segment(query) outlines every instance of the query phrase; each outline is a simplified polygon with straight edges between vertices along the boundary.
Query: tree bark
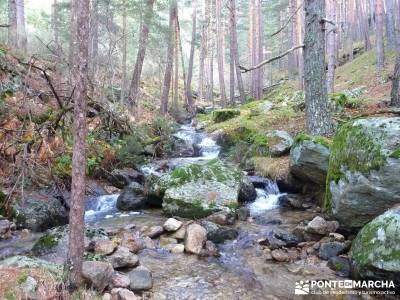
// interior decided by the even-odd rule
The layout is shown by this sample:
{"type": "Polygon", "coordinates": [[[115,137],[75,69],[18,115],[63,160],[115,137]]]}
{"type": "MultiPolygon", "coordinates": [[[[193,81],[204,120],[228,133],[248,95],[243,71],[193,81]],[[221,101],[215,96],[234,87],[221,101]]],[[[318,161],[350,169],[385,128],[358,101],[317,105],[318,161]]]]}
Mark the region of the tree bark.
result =
{"type": "Polygon", "coordinates": [[[193,112],[194,106],[193,96],[192,89],[192,81],[193,73],[194,57],[195,49],[196,37],[197,15],[197,0],[194,0],[193,4],[192,23],[192,33],[191,44],[189,62],[188,68],[187,83],[186,82],[187,90],[187,96],[188,106],[189,112],[193,112]]]}
{"type": "Polygon", "coordinates": [[[122,7],[123,5],[123,12],[122,39],[122,79],[120,101],[122,103],[124,103],[127,84],[127,5],[126,0],[123,0],[122,7]]]}
{"type": "Polygon", "coordinates": [[[9,24],[8,31],[8,43],[11,48],[16,49],[18,48],[18,44],[17,25],[17,5],[16,0],[9,0],[8,3],[8,26],[9,24]]]}
{"type": "Polygon", "coordinates": [[[375,6],[376,24],[376,45],[377,65],[377,69],[380,70],[384,68],[384,46],[383,29],[384,25],[383,23],[384,11],[383,0],[376,0],[375,6]]]}
{"type": "Polygon", "coordinates": [[[71,69],[74,64],[75,52],[75,48],[77,32],[77,5],[77,1],[80,1],[78,0],[70,0],[70,28],[69,51],[69,62],[71,69]]]}
{"type": "MultiPolygon", "coordinates": [[[[296,77],[296,73],[298,68],[297,53],[298,52],[291,52],[288,56],[288,76],[290,80],[294,80],[296,77]]],[[[291,48],[297,45],[297,41],[296,36],[297,30],[296,25],[297,27],[297,21],[296,17],[293,17],[292,20],[289,25],[288,29],[289,37],[288,35],[289,48],[291,48]]],[[[296,0],[289,0],[289,16],[292,16],[295,12],[297,8],[296,5],[296,0]]]]}
{"type": "Polygon", "coordinates": [[[325,63],[325,0],[305,0],[305,25],[304,50],[304,67],[306,118],[306,128],[308,133],[314,135],[326,135],[332,133],[332,127],[328,102],[326,82],[325,63]]]}
{"type": "Polygon", "coordinates": [[[139,49],[138,49],[136,61],[132,78],[129,90],[129,102],[132,106],[133,110],[135,111],[134,107],[138,105],[137,104],[139,94],[141,73],[142,72],[143,64],[146,52],[150,27],[150,23],[153,16],[153,12],[154,0],[147,0],[146,4],[145,13],[139,37],[139,49]]]}
{"type": "Polygon", "coordinates": [[[216,0],[216,26],[217,32],[216,36],[217,48],[217,57],[218,71],[220,90],[220,98],[222,107],[226,106],[226,95],[224,75],[224,53],[223,34],[221,18],[222,10],[222,6],[221,1],[223,0],[216,0]]]}
{"type": "Polygon", "coordinates": [[[176,0],[170,0],[169,24],[168,44],[167,55],[167,61],[165,70],[163,87],[161,97],[161,107],[160,111],[162,115],[166,115],[168,111],[168,100],[171,82],[171,78],[173,65],[174,55],[174,26],[177,14],[177,4],[176,0]]]}
{"type": "MultiPolygon", "coordinates": [[[[298,73],[299,71],[298,80],[298,86],[300,90],[303,90],[304,86],[304,53],[303,48],[302,48],[298,50],[299,55],[298,56],[299,60],[299,64],[298,73]]],[[[304,37],[304,9],[301,9],[298,14],[298,39],[299,41],[303,41],[304,37]]],[[[298,0],[297,6],[298,5],[302,4],[302,0],[298,0]]]]}
{"type": "Polygon", "coordinates": [[[207,42],[206,41],[206,30],[204,25],[202,26],[201,41],[200,47],[199,64],[199,74],[198,95],[198,99],[201,101],[204,97],[204,78],[205,68],[206,50],[206,46],[207,42]]]}
{"type": "Polygon", "coordinates": [[[386,0],[386,29],[388,45],[389,49],[393,49],[392,50],[396,49],[396,42],[395,23],[394,12],[396,12],[395,9],[393,0],[386,0]]]}
{"type": "Polygon", "coordinates": [[[174,34],[175,39],[174,40],[175,44],[174,51],[174,67],[173,86],[173,92],[174,90],[173,99],[173,109],[176,113],[178,108],[179,92],[179,41],[178,12],[178,8],[177,11],[176,17],[174,21],[175,35],[174,34]]]}
{"type": "Polygon", "coordinates": [[[72,164],[71,205],[69,216],[69,225],[70,223],[68,254],[69,270],[69,283],[72,288],[77,289],[82,283],[82,266],[84,251],[84,240],[85,226],[84,222],[85,194],[86,144],[86,137],[87,133],[86,126],[86,110],[87,88],[88,62],[90,4],[90,0],[77,0],[77,22],[79,30],[77,32],[77,55],[73,69],[73,76],[75,85],[74,100],[74,140],[72,164]]]}
{"type": "Polygon", "coordinates": [[[16,0],[17,12],[17,26],[18,46],[19,50],[23,52],[24,53],[26,53],[27,49],[27,39],[25,21],[25,9],[24,0],[16,0]]]}
{"type": "Polygon", "coordinates": [[[392,79],[391,101],[391,106],[398,107],[400,107],[400,54],[398,54],[396,60],[393,78],[392,79]]]}
{"type": "MultiPolygon", "coordinates": [[[[328,93],[333,93],[334,91],[335,67],[336,69],[336,27],[329,23],[328,28],[328,32],[327,36],[328,40],[327,45],[328,63],[327,80],[327,88],[328,93]]],[[[334,0],[327,0],[327,17],[329,20],[336,21],[336,4],[334,0]]]]}
{"type": "Polygon", "coordinates": [[[61,50],[59,36],[59,7],[58,0],[54,0],[53,2],[52,9],[52,30],[54,46],[54,50],[55,54],[59,57],[61,56],[61,50]]]}
{"type": "Polygon", "coordinates": [[[347,44],[346,42],[347,48],[347,52],[349,60],[350,61],[352,61],[354,57],[353,52],[353,41],[354,37],[355,17],[354,0],[348,0],[347,15],[348,15],[346,35],[347,44]]]}
{"type": "Polygon", "coordinates": [[[363,36],[365,52],[371,49],[372,48],[369,36],[369,25],[365,5],[362,0],[356,0],[356,10],[358,11],[359,19],[361,23],[362,36],[363,36]]]}

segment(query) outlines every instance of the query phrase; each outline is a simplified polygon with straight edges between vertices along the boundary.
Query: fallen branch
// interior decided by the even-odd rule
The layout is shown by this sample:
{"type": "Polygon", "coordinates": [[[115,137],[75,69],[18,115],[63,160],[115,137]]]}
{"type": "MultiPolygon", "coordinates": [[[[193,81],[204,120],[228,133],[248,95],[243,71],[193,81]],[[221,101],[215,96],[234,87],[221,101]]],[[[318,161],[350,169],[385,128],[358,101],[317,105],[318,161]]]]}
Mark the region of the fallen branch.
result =
{"type": "Polygon", "coordinates": [[[353,116],[353,118],[358,118],[370,116],[380,114],[396,114],[400,115],[400,108],[383,108],[385,109],[380,109],[376,111],[372,112],[367,112],[363,113],[353,116]]]}
{"type": "Polygon", "coordinates": [[[302,48],[305,46],[302,44],[294,47],[279,55],[263,61],[260,63],[254,66],[248,68],[241,66],[239,66],[240,69],[242,73],[246,73],[253,70],[257,69],[263,66],[276,60],[280,59],[284,57],[290,53],[300,48],[302,48]]]}
{"type": "Polygon", "coordinates": [[[282,27],[272,34],[271,33],[270,37],[273,37],[283,31],[290,23],[290,22],[300,9],[303,5],[303,3],[301,3],[297,8],[294,13],[290,16],[286,22],[282,27]]]}

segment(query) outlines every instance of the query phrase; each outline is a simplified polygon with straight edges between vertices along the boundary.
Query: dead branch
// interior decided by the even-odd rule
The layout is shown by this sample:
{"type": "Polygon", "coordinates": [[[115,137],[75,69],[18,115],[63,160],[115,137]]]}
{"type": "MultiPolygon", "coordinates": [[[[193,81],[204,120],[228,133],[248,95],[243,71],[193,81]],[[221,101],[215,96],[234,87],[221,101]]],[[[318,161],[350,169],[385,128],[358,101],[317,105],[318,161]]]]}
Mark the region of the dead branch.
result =
{"type": "Polygon", "coordinates": [[[279,55],[263,61],[260,63],[254,66],[248,68],[241,66],[239,66],[240,69],[242,73],[246,73],[253,70],[257,69],[263,66],[276,60],[280,59],[284,57],[290,53],[300,48],[302,48],[305,46],[302,44],[294,47],[293,47],[285,52],[280,54],[279,55]]]}
{"type": "Polygon", "coordinates": [[[400,108],[396,108],[392,107],[394,108],[388,108],[380,109],[376,111],[371,112],[367,112],[363,113],[353,116],[353,118],[358,118],[370,116],[381,114],[393,114],[400,115],[400,108]]]}
{"type": "Polygon", "coordinates": [[[0,24],[0,28],[7,28],[11,26],[7,24],[0,24]]]}
{"type": "Polygon", "coordinates": [[[295,17],[297,13],[303,5],[303,3],[301,3],[297,8],[293,14],[288,18],[284,25],[275,32],[274,33],[269,36],[272,37],[273,37],[281,32],[290,24],[291,20],[295,17]]]}

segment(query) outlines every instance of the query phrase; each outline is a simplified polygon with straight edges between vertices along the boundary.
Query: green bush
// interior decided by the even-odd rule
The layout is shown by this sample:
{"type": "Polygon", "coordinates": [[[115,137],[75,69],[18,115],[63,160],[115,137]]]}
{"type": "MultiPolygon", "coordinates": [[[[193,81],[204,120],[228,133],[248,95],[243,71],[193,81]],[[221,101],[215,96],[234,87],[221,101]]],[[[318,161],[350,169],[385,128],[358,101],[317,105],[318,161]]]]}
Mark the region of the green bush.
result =
{"type": "Polygon", "coordinates": [[[144,154],[144,145],[138,136],[130,135],[120,141],[119,149],[117,153],[118,160],[125,166],[134,166],[138,164],[143,163],[145,159],[144,154]]]}
{"type": "Polygon", "coordinates": [[[222,110],[217,110],[212,113],[212,118],[215,123],[219,123],[233,118],[240,115],[240,110],[232,109],[220,109],[222,110]]]}

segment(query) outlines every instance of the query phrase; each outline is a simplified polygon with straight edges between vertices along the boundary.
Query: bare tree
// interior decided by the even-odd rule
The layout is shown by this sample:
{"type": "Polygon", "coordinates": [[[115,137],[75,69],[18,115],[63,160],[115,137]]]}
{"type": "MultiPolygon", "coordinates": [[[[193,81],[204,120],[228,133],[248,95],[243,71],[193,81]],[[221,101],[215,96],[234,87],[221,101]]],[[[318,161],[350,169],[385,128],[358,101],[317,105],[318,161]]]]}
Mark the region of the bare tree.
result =
{"type": "MultiPolygon", "coordinates": [[[[291,52],[288,56],[288,76],[290,80],[291,80],[295,79],[297,70],[298,70],[298,61],[297,52],[291,52]]],[[[288,39],[290,47],[291,48],[298,44],[297,37],[297,18],[293,16],[288,28],[288,35],[289,33],[288,39]]],[[[289,0],[289,16],[291,16],[295,15],[297,10],[296,5],[297,0],[289,0]]]]}
{"type": "Polygon", "coordinates": [[[79,0],[70,0],[70,28],[69,49],[69,62],[71,69],[74,63],[75,53],[76,36],[77,28],[77,19],[76,21],[77,15],[77,1],[79,0]]]}
{"type": "Polygon", "coordinates": [[[309,133],[315,135],[326,135],[332,132],[332,127],[327,94],[325,66],[325,0],[304,0],[305,18],[304,54],[304,69],[305,91],[306,117],[306,128],[309,133]]]}
{"type": "Polygon", "coordinates": [[[222,11],[222,5],[221,0],[216,0],[216,26],[217,32],[216,36],[217,48],[217,57],[218,71],[220,90],[221,103],[223,107],[224,106],[226,105],[226,93],[225,89],[224,70],[224,53],[223,34],[221,17],[222,11]]]}
{"type": "Polygon", "coordinates": [[[170,0],[169,24],[168,44],[167,55],[167,61],[165,70],[163,87],[161,97],[161,106],[160,111],[162,115],[166,115],[168,111],[168,100],[171,82],[171,78],[174,58],[174,34],[175,22],[177,14],[177,4],[176,0],[170,0]]]}
{"type": "Polygon", "coordinates": [[[384,26],[383,22],[384,14],[384,9],[383,0],[375,0],[375,4],[376,26],[376,45],[377,65],[377,69],[380,70],[384,68],[384,47],[383,30],[384,26]]]}
{"type": "Polygon", "coordinates": [[[52,9],[52,30],[54,46],[54,50],[55,54],[59,57],[61,56],[61,48],[59,36],[59,21],[60,23],[59,16],[59,7],[58,0],[54,0],[53,2],[52,9]]]}
{"type": "Polygon", "coordinates": [[[192,112],[194,103],[193,104],[192,85],[193,68],[194,60],[195,47],[196,37],[197,15],[197,0],[194,0],[193,4],[192,23],[192,35],[190,53],[188,70],[187,81],[186,86],[187,84],[187,92],[188,108],[190,112],[192,112]]]}
{"type": "MultiPolygon", "coordinates": [[[[337,54],[336,45],[336,26],[330,24],[328,25],[327,40],[328,38],[327,45],[328,62],[327,81],[327,85],[328,93],[332,93],[334,90],[335,68],[336,68],[336,52],[337,54]]],[[[327,17],[329,20],[336,21],[336,4],[334,0],[327,0],[327,17]]]]}
{"type": "Polygon", "coordinates": [[[69,217],[69,225],[70,223],[68,254],[69,272],[69,283],[72,288],[78,288],[82,283],[82,266],[84,251],[84,238],[85,228],[84,219],[85,197],[86,142],[87,129],[86,128],[86,107],[87,91],[88,59],[90,6],[90,0],[77,0],[77,22],[78,28],[76,40],[77,42],[77,56],[74,60],[73,71],[73,78],[75,84],[74,103],[74,140],[72,164],[71,205],[69,217]]]}

